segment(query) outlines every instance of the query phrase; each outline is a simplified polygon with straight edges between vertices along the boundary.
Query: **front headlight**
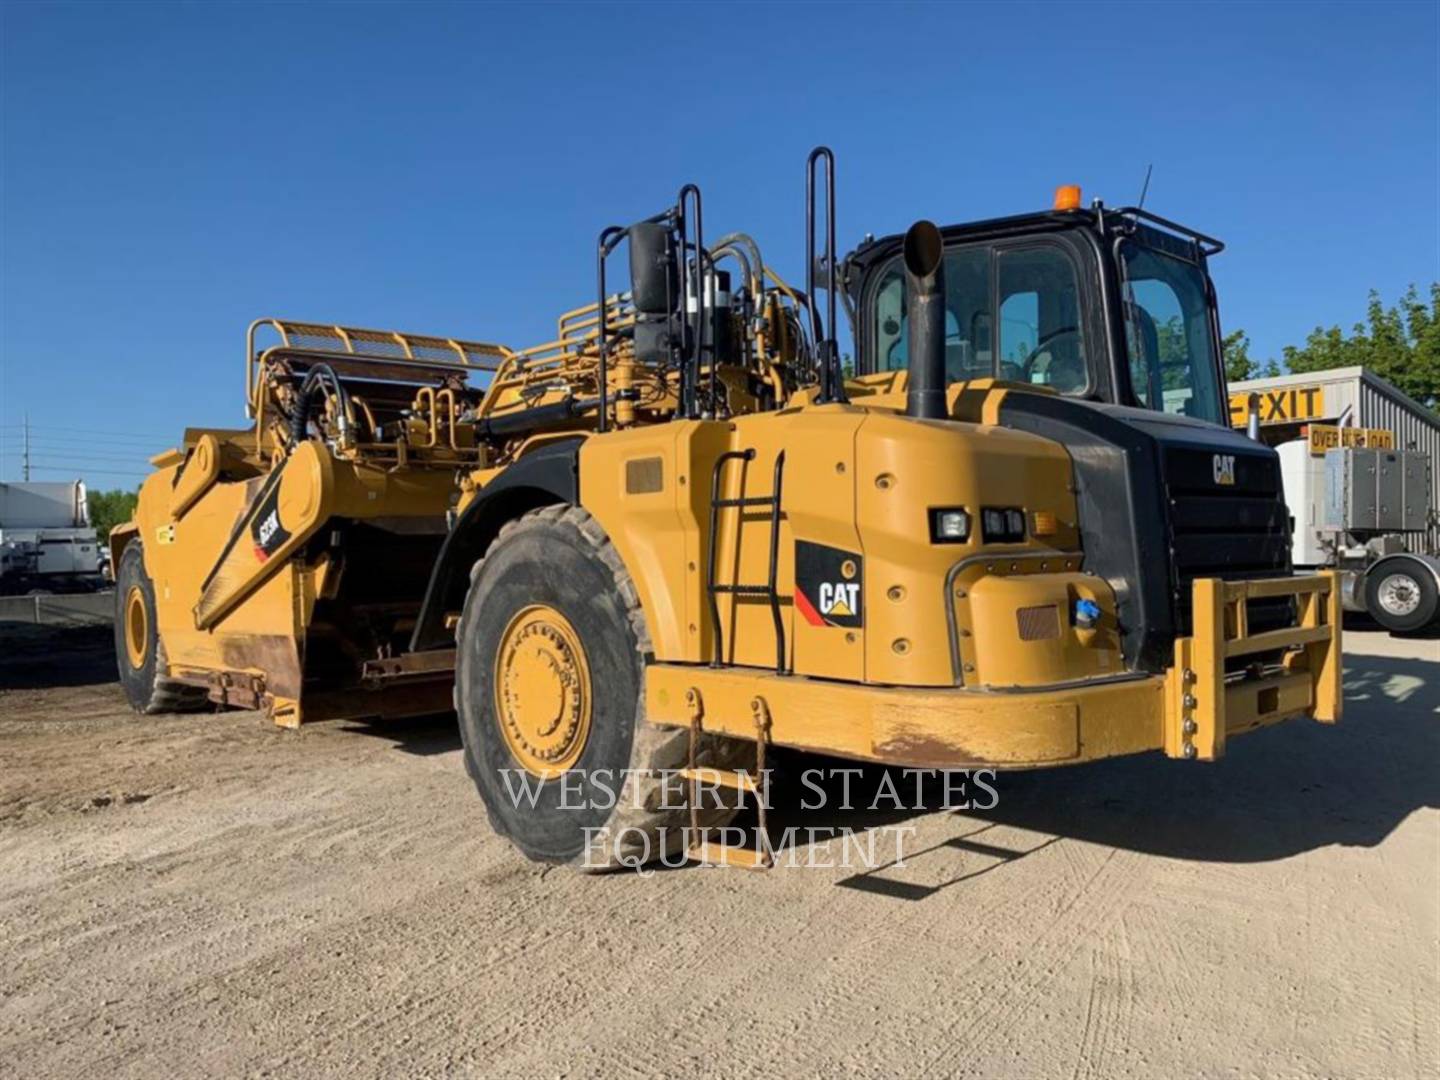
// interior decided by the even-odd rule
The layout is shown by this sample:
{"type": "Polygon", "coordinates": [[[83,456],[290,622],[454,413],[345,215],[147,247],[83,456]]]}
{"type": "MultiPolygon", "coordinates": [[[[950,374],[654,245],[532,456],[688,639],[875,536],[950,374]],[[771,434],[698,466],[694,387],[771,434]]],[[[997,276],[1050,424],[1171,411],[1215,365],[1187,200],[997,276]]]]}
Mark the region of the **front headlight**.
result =
{"type": "Polygon", "coordinates": [[[969,540],[971,526],[971,516],[965,508],[935,508],[930,511],[932,543],[960,543],[969,540]]]}

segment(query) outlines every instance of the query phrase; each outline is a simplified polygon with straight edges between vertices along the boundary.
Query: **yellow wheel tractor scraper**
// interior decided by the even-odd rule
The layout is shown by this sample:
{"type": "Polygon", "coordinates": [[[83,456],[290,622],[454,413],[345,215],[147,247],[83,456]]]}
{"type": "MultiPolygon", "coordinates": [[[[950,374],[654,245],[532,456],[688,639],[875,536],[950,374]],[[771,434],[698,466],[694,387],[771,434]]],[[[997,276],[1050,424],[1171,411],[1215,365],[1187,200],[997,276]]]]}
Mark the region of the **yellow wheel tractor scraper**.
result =
{"type": "Polygon", "coordinates": [[[769,745],[922,768],[1054,766],[1158,749],[1175,758],[1215,760],[1231,735],[1293,717],[1334,722],[1341,708],[1339,598],[1332,576],[1294,576],[1276,453],[1229,430],[1210,259],[1220,243],[1138,208],[1081,207],[1078,189],[1060,188],[1054,209],[941,229],[925,221],[836,257],[833,156],[821,147],[808,160],[805,288],[783,282],[742,232],[706,243],[700,190],[689,184],[663,213],[599,234],[597,302],[560,316],[556,340],[527,348],[273,319],[252,325],[246,343],[247,429],[188,429],[180,446],[155,458],[133,521],[110,536],[117,579],[117,657],[128,698],[145,713],[211,704],[267,709],[277,723],[457,710],[467,763],[495,827],[532,858],[602,867],[689,846],[697,856],[765,864],[766,855],[707,848],[704,833],[734,811],[700,807],[698,780],[752,793],[769,745]],[[835,336],[842,303],[854,329],[855,371],[843,370],[835,336]],[[609,291],[606,268],[622,245],[629,251],[630,289],[609,291]]]}

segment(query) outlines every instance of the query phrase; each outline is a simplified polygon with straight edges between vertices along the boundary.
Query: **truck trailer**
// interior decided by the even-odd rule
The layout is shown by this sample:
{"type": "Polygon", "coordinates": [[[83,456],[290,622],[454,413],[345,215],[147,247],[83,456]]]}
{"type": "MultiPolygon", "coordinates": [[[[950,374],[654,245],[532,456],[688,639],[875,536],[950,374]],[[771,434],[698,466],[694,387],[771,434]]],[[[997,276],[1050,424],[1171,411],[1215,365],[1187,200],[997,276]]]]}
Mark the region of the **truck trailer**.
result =
{"type": "Polygon", "coordinates": [[[102,546],[89,520],[87,491],[82,480],[67,482],[0,483],[0,593],[90,591],[101,585],[102,546]]]}

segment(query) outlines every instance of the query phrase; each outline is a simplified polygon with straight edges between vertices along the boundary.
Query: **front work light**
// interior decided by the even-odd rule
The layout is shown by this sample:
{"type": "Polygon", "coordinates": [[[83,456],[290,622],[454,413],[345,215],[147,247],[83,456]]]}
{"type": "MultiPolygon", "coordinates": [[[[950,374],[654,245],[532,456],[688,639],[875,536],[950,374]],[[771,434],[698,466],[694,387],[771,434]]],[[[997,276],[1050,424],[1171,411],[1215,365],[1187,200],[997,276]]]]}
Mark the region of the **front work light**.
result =
{"type": "Polygon", "coordinates": [[[930,515],[932,543],[958,543],[967,541],[970,535],[971,519],[969,512],[963,508],[939,508],[931,510],[930,515]]]}

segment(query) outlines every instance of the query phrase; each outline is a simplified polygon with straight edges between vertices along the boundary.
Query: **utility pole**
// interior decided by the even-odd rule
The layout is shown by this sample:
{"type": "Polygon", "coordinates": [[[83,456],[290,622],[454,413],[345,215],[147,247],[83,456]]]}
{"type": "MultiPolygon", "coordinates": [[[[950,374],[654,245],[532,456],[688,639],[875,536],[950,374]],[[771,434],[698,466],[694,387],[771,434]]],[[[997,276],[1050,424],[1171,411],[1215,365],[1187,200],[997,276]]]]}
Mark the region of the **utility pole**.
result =
{"type": "Polygon", "coordinates": [[[28,483],[30,480],[30,430],[28,416],[28,411],[24,416],[23,468],[23,481],[28,483]]]}

